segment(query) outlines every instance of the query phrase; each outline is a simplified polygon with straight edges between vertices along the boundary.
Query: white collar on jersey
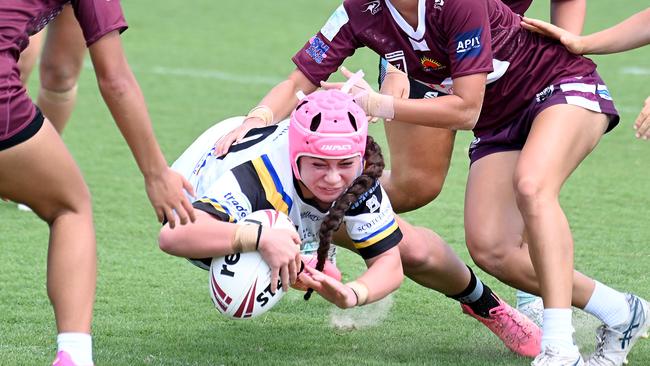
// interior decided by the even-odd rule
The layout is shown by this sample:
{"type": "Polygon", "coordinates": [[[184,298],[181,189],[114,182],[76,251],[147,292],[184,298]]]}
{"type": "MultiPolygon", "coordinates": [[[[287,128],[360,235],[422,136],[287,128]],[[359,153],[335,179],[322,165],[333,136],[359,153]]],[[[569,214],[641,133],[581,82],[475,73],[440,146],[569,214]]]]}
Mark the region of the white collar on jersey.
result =
{"type": "Polygon", "coordinates": [[[425,31],[426,26],[425,21],[425,9],[426,0],[418,0],[418,24],[417,29],[413,29],[389,0],[385,0],[387,6],[393,18],[402,30],[411,38],[418,41],[423,39],[425,31]]]}

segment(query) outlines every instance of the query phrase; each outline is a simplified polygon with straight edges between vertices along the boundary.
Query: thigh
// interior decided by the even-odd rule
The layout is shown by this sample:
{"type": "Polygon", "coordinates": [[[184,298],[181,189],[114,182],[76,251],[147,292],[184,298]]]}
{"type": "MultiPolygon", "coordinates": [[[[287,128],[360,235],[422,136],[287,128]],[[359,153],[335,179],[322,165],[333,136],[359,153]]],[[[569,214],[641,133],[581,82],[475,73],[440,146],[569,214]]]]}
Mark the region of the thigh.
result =
{"type": "Polygon", "coordinates": [[[455,137],[455,131],[403,123],[398,121],[392,121],[384,124],[387,139],[390,152],[391,171],[397,173],[402,172],[407,173],[421,173],[446,176],[450,163],[455,137]]]}
{"type": "Polygon", "coordinates": [[[558,193],[563,183],[584,158],[593,150],[608,127],[609,119],[607,115],[588,110],[578,106],[566,104],[558,104],[544,110],[536,116],[527,139],[522,150],[515,174],[515,181],[532,180],[538,187],[558,193]]]}
{"type": "Polygon", "coordinates": [[[40,130],[32,137],[26,141],[10,148],[0,151],[0,196],[19,202],[27,203],[40,217],[49,222],[58,214],[65,210],[81,211],[90,209],[90,201],[88,189],[75,162],[52,125],[46,120],[40,130]]]}
{"type": "Polygon", "coordinates": [[[467,184],[465,202],[465,229],[468,248],[473,255],[479,255],[486,251],[492,252],[509,250],[522,245],[522,237],[524,230],[523,220],[516,203],[513,182],[514,171],[520,154],[520,151],[506,151],[488,155],[478,160],[471,165],[467,184]]]}

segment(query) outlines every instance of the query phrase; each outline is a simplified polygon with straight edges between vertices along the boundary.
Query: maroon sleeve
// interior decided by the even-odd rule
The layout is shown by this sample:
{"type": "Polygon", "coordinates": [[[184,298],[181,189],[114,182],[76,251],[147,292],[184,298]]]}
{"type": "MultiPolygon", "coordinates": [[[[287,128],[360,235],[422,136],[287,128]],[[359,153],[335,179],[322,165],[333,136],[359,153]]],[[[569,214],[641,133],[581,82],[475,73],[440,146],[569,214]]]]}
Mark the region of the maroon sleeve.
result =
{"type": "Polygon", "coordinates": [[[318,86],[320,82],[327,80],[330,75],[336,71],[346,58],[354,54],[356,49],[362,46],[355,37],[345,5],[344,3],[335,10],[326,23],[317,34],[313,37],[291,58],[298,68],[313,84],[318,86]]]}
{"type": "Polygon", "coordinates": [[[492,60],[493,56],[491,44],[490,25],[488,14],[487,2],[480,0],[454,0],[446,3],[444,8],[442,30],[446,35],[448,40],[447,51],[450,56],[451,70],[451,76],[454,78],[473,74],[493,71],[492,60]]]}
{"type": "Polygon", "coordinates": [[[111,31],[117,30],[121,33],[128,27],[123,15],[119,0],[73,0],[72,3],[76,17],[81,27],[87,46],[89,46],[111,31]]]}

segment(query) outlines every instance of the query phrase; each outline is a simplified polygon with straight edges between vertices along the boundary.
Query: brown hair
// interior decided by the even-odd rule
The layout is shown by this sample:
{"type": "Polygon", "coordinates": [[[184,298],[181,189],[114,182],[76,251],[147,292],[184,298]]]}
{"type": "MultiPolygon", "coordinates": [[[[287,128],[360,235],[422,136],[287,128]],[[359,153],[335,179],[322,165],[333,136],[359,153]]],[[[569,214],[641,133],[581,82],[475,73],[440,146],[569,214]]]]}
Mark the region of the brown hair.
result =
{"type": "MultiPolygon", "coordinates": [[[[319,232],[319,246],[317,250],[317,262],[316,269],[322,272],[330,247],[333,234],[340,226],[346,213],[352,204],[356,202],[360,195],[369,190],[382,175],[385,165],[380,146],[374,140],[371,136],[367,136],[365,155],[365,165],[362,174],[354,180],[348,189],[334,202],[327,215],[322,221],[319,232]]],[[[308,300],[314,290],[310,288],[304,296],[305,300],[308,300]]]]}

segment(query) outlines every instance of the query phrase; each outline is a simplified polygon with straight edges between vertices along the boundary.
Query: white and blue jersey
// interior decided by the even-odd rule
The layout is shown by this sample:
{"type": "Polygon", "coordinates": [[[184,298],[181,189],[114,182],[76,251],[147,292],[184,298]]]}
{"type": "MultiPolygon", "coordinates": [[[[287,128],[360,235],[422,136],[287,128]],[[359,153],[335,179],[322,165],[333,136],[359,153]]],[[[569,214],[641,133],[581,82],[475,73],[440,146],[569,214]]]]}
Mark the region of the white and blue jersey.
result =
{"type": "MultiPolygon", "coordinates": [[[[288,120],[275,125],[251,130],[243,141],[231,147],[224,157],[214,157],[214,144],[219,138],[242,122],[243,117],[236,117],[217,124],[200,136],[171,167],[187,178],[195,189],[194,208],[207,212],[222,221],[237,222],[252,212],[264,209],[274,209],[287,214],[296,226],[302,241],[301,250],[305,252],[314,252],[318,246],[318,234],[321,223],[327,212],[319,208],[315,202],[303,197],[291,169],[288,144],[288,120]]],[[[403,237],[387,196],[378,181],[356,201],[346,213],[344,219],[348,234],[363,259],[373,258],[398,244],[403,237]]]]}

